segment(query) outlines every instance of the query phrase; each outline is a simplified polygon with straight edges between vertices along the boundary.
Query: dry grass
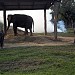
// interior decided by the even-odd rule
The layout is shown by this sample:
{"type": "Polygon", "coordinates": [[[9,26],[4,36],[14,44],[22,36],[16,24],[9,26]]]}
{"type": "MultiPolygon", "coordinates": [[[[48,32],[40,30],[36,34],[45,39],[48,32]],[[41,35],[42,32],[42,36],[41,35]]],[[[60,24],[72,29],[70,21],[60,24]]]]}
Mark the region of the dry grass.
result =
{"type": "Polygon", "coordinates": [[[39,35],[35,34],[32,35],[34,36],[31,36],[27,35],[29,36],[25,36],[23,31],[19,31],[18,29],[18,33],[20,33],[16,36],[14,36],[13,31],[11,28],[9,31],[8,29],[8,32],[6,36],[5,37],[5,45],[3,46],[8,47],[12,47],[17,46],[15,47],[20,46],[45,46],[48,45],[48,46],[52,45],[50,46],[55,45],[66,45],[73,44],[74,38],[75,37],[66,37],[58,36],[58,39],[56,40],[55,41],[54,36],[46,35],[47,36],[43,35],[37,34],[39,35]]]}

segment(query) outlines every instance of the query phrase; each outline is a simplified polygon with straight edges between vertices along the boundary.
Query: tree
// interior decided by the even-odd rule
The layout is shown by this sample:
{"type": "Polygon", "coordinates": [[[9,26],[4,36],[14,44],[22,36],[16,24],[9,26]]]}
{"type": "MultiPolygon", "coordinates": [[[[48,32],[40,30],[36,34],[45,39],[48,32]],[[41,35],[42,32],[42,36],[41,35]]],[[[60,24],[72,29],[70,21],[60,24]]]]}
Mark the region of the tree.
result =
{"type": "MultiPolygon", "coordinates": [[[[63,19],[65,21],[66,27],[73,27],[73,24],[75,20],[75,4],[74,0],[61,0],[61,1],[58,14],[58,20],[61,19],[63,19]]],[[[50,8],[53,10],[54,10],[54,5],[50,8]]]]}
{"type": "Polygon", "coordinates": [[[62,0],[60,6],[60,10],[59,11],[61,12],[59,12],[63,17],[64,21],[65,20],[67,27],[72,27],[73,21],[74,20],[73,17],[73,13],[71,13],[75,11],[74,8],[75,8],[74,5],[75,5],[74,0],[62,0]]]}

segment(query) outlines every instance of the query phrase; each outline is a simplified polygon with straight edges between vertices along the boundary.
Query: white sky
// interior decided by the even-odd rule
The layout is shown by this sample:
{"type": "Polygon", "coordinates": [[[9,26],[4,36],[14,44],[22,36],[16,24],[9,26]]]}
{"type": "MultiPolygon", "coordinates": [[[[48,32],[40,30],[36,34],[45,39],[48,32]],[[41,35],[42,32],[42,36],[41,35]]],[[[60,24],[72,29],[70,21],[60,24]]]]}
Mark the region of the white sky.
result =
{"type": "MultiPolygon", "coordinates": [[[[44,10],[18,10],[16,11],[8,11],[7,10],[6,15],[11,14],[25,14],[31,16],[34,20],[34,32],[37,33],[43,33],[44,31],[44,10]]],[[[47,12],[46,17],[47,15],[47,32],[53,32],[54,30],[54,26],[50,21],[52,17],[49,13],[51,12],[51,10],[47,10],[46,14],[47,12]]],[[[0,21],[3,22],[3,13],[4,12],[0,11],[0,21]]],[[[59,29],[58,31],[60,31],[59,29]]]]}

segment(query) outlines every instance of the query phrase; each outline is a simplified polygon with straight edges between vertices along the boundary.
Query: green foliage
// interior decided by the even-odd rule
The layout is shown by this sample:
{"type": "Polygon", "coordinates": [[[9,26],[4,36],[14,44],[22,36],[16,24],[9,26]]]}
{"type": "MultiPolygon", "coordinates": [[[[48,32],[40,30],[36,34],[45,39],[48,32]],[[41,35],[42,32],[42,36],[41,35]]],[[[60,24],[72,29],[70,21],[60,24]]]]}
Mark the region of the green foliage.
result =
{"type": "MultiPolygon", "coordinates": [[[[58,14],[58,20],[61,19],[63,19],[65,21],[66,27],[72,27],[72,26],[75,21],[75,4],[74,0],[61,0],[61,1],[58,14]]],[[[55,7],[53,6],[51,8],[53,11],[55,7]]]]}
{"type": "Polygon", "coordinates": [[[13,48],[1,49],[0,52],[0,75],[74,75],[75,73],[75,45],[70,45],[68,46],[43,46],[27,47],[23,47],[13,48]]]}
{"type": "Polygon", "coordinates": [[[59,11],[60,13],[63,17],[63,18],[65,21],[67,25],[67,27],[72,27],[72,26],[75,21],[74,22],[75,18],[75,4],[74,0],[62,0],[62,2],[61,2],[59,11]]]}
{"type": "Polygon", "coordinates": [[[61,32],[57,33],[59,35],[57,36],[68,37],[74,37],[75,36],[74,33],[74,29],[72,28],[67,28],[67,32],[65,33],[59,33],[61,32]]]}

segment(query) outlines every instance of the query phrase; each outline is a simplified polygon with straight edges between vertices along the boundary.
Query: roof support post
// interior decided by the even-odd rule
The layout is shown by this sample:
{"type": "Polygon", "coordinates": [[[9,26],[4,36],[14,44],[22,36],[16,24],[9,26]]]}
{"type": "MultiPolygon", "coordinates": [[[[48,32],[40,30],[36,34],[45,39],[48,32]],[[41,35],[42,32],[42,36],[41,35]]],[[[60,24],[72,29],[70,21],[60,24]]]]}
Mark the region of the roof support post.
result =
{"type": "Polygon", "coordinates": [[[44,9],[44,23],[45,35],[47,35],[47,30],[46,19],[46,9],[44,9]]]}
{"type": "Polygon", "coordinates": [[[3,11],[4,23],[4,33],[6,33],[6,9],[3,10],[3,11]]]}

